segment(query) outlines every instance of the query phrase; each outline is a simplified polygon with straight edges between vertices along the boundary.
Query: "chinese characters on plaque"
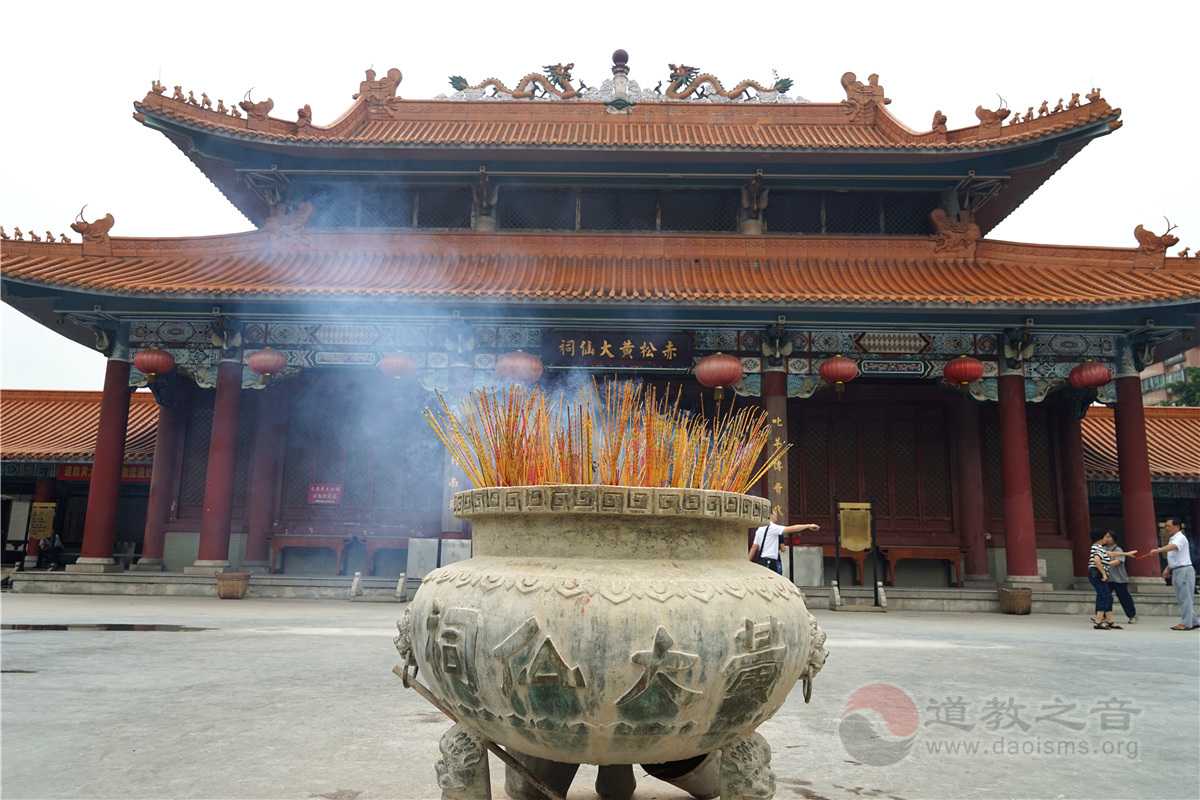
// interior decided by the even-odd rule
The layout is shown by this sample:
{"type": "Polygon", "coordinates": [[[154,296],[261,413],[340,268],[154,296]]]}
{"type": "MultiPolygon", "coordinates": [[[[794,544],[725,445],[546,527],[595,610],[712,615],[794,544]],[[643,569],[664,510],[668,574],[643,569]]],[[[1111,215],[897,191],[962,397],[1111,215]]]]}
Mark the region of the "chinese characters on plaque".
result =
{"type": "Polygon", "coordinates": [[[313,505],[337,505],[341,503],[343,494],[343,484],[337,483],[310,483],[308,491],[308,504],[313,505]]]}
{"type": "Polygon", "coordinates": [[[686,333],[591,332],[566,330],[549,332],[543,337],[542,360],[549,366],[572,367],[644,368],[648,367],[690,369],[692,362],[692,337],[686,333]]]}

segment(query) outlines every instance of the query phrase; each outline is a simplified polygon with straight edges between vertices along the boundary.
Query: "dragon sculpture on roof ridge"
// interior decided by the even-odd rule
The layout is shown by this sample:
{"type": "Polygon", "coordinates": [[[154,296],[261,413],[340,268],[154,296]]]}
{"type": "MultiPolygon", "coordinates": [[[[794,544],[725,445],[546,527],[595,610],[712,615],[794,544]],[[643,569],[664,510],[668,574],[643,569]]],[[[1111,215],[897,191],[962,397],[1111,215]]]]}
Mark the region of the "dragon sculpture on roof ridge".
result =
{"type": "Polygon", "coordinates": [[[754,80],[745,79],[727,91],[720,80],[710,73],[700,73],[698,68],[682,64],[669,64],[670,74],[670,82],[664,93],[667,98],[681,100],[695,95],[701,99],[709,94],[703,88],[706,84],[713,94],[729,99],[750,98],[748,90],[752,88],[761,93],[786,93],[793,84],[793,80],[786,78],[778,78],[770,88],[754,80]]]}
{"type": "Polygon", "coordinates": [[[586,87],[581,80],[578,90],[572,84],[572,74],[575,64],[572,62],[565,65],[561,63],[543,66],[544,75],[534,72],[528,73],[519,80],[514,89],[510,89],[499,79],[491,77],[473,85],[460,75],[454,75],[449,78],[450,85],[457,91],[478,91],[491,87],[498,94],[506,94],[518,99],[531,99],[550,94],[562,99],[576,98],[586,87]]]}

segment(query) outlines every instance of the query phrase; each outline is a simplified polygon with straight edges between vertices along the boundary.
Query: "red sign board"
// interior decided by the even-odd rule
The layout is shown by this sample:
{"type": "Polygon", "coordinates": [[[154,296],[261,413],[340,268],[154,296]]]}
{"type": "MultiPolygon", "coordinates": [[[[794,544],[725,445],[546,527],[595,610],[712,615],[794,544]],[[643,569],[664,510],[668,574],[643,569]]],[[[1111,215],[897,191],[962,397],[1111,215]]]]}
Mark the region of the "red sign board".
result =
{"type": "MultiPolygon", "coordinates": [[[[90,481],[93,468],[91,464],[63,464],[58,466],[57,479],[61,481],[90,481]]],[[[127,464],[122,466],[121,482],[138,483],[150,483],[153,468],[149,465],[133,465],[127,464]]]]}
{"type": "Polygon", "coordinates": [[[343,484],[337,483],[310,483],[308,490],[308,503],[312,505],[337,505],[341,503],[343,494],[343,484]]]}

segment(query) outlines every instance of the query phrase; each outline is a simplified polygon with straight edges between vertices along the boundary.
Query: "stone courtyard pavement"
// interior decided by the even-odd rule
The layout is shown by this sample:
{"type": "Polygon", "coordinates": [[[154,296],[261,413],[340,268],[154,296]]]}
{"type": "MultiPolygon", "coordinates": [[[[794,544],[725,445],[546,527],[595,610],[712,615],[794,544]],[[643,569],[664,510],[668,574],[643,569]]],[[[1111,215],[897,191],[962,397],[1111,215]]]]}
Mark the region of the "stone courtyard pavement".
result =
{"type": "MultiPolygon", "coordinates": [[[[347,800],[438,798],[433,766],[446,721],[390,672],[397,658],[391,640],[401,605],[327,601],[246,600],[5,594],[0,609],[3,624],[170,624],[209,628],[202,631],[6,630],[0,635],[2,767],[0,790],[5,798],[268,798],[347,800]]],[[[1169,633],[1167,620],[1151,619],[1120,631],[1094,631],[1083,619],[1057,616],[1011,617],[993,614],[819,613],[829,637],[830,658],[807,707],[798,690],[762,731],[773,746],[779,798],[814,800],[957,798],[1200,798],[1200,632],[1169,633]]],[[[638,800],[683,798],[682,793],[639,772],[638,800]]],[[[590,798],[594,770],[583,770],[571,798],[590,798]]],[[[494,792],[502,799],[503,774],[493,758],[494,792]]]]}

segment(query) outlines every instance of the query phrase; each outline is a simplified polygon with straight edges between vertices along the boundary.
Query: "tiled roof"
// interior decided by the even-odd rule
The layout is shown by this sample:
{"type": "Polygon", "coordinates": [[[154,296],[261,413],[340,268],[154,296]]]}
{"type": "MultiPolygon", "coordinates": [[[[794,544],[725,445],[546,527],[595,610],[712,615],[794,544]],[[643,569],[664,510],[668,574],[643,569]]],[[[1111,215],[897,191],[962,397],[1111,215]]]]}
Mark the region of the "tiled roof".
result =
{"type": "Polygon", "coordinates": [[[607,303],[782,304],[908,306],[1140,306],[1200,299],[1200,259],[1159,258],[1155,269],[1140,264],[1134,249],[1035,245],[979,240],[973,256],[938,250],[937,237],[877,237],[427,232],[305,231],[284,236],[261,232],[186,239],[111,239],[111,254],[84,255],[85,245],[5,241],[0,260],[4,280],[91,293],[165,297],[321,297],[607,303]]]}
{"type": "Polygon", "coordinates": [[[915,132],[896,119],[884,106],[872,105],[856,114],[844,103],[709,103],[693,101],[641,102],[628,114],[610,114],[604,103],[593,101],[391,100],[369,106],[362,98],[328,128],[273,118],[255,120],[223,114],[152,92],[134,106],[137,119],[157,117],[190,127],[237,138],[303,146],[327,145],[410,148],[578,148],[616,150],[667,149],[696,150],[835,151],[970,151],[994,149],[1029,142],[1106,121],[1116,126],[1121,112],[1102,99],[1024,122],[989,126],[975,125],[943,132],[915,132]]]}
{"type": "MultiPolygon", "coordinates": [[[[1146,407],[1145,412],[1146,431],[1152,477],[1156,480],[1169,481],[1200,481],[1200,408],[1172,407],[1146,407]]],[[[1116,480],[1119,476],[1116,442],[1114,409],[1106,407],[1091,407],[1082,422],[1085,467],[1089,480],[1116,480]]]]}
{"type": "MultiPolygon", "coordinates": [[[[76,391],[3,390],[0,394],[0,458],[6,461],[31,461],[77,463],[89,463],[93,460],[99,423],[102,392],[76,391]]],[[[152,394],[148,392],[136,392],[131,395],[125,454],[125,463],[148,463],[152,461],[158,418],[158,407],[152,394]]]]}

